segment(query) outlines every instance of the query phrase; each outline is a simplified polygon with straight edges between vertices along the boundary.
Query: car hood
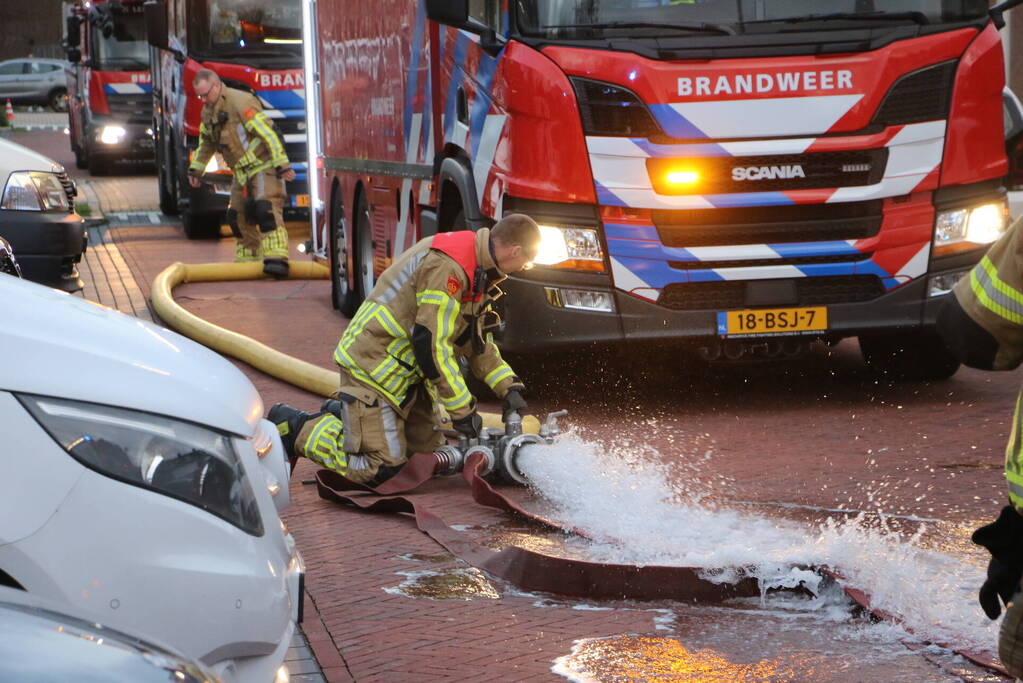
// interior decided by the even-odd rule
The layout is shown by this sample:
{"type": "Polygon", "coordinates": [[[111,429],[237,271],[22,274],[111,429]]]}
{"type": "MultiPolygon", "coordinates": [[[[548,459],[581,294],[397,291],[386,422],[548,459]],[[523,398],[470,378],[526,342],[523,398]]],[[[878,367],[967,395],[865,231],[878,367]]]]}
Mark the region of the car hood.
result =
{"type": "Polygon", "coordinates": [[[37,171],[59,173],[65,171],[64,167],[47,157],[25,147],[4,138],[0,138],[0,170],[3,174],[2,180],[6,180],[6,174],[16,171],[37,171]]]}
{"type": "Polygon", "coordinates": [[[198,423],[243,436],[250,436],[263,413],[262,401],[254,386],[234,365],[212,351],[176,333],[94,303],[0,273],[0,390],[39,394],[105,404],[156,413],[198,423]]]}

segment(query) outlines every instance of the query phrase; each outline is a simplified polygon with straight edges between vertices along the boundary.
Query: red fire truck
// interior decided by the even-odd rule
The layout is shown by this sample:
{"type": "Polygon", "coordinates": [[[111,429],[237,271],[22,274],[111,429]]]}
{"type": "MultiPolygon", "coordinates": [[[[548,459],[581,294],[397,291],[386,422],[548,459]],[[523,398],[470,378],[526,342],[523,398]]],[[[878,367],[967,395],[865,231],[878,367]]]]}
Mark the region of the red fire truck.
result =
{"type": "Polygon", "coordinates": [[[94,175],[106,174],[114,162],[125,160],[151,161],[153,157],[152,114],[148,48],[145,38],[141,0],[74,0],[67,19],[68,60],[76,65],[68,80],[69,126],[70,142],[78,168],[87,168],[94,175]]]}
{"type": "Polygon", "coordinates": [[[1003,56],[996,24],[1013,0],[989,11],[987,0],[903,0],[899,2],[742,0],[353,0],[343,4],[306,0],[310,41],[306,67],[316,96],[315,146],[316,251],[332,263],[334,304],[349,315],[397,253],[435,231],[487,225],[511,212],[525,212],[540,222],[544,240],[537,267],[508,281],[502,347],[515,353],[592,344],[688,342],[709,359],[750,354],[795,357],[812,341],[858,337],[865,360],[877,369],[917,378],[947,378],[959,366],[932,333],[938,304],[1006,227],[1004,178],[1008,170],[1002,123],[1003,56]]]}
{"type": "Polygon", "coordinates": [[[161,211],[170,215],[181,214],[185,233],[189,238],[214,237],[219,233],[229,199],[230,173],[219,152],[208,163],[205,176],[209,181],[198,189],[190,187],[187,176],[188,161],[198,142],[202,103],[193,90],[192,81],[201,68],[215,70],[226,86],[251,92],[258,97],[277,128],[297,177],[286,185],[289,197],[284,209],[285,219],[309,219],[305,117],[306,111],[302,62],[302,11],[298,0],[151,0],[145,5],[147,37],[153,49],[152,74],[155,113],[154,125],[161,211]]]}

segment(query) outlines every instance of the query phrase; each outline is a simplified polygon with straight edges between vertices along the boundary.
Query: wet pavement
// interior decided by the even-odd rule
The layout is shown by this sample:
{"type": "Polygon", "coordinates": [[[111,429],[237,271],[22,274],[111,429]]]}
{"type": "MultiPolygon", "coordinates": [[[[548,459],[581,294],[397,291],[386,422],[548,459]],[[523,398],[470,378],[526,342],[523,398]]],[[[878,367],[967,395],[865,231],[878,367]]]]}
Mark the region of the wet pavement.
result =
{"type": "MultiPolygon", "coordinates": [[[[967,542],[971,528],[994,517],[1006,498],[1000,466],[1019,377],[964,370],[942,383],[878,382],[864,369],[854,341],[818,348],[799,362],[706,364],[676,350],[641,350],[642,364],[598,351],[515,360],[529,382],[531,409],[564,409],[585,454],[564,446],[551,452],[542,495],[514,492],[526,505],[613,536],[627,534],[627,552],[680,558],[744,548],[743,562],[772,553],[795,560],[821,553],[847,565],[866,586],[919,622],[943,621],[934,631],[994,643],[996,634],[971,598],[983,575],[984,555],[967,542]],[[826,525],[856,520],[856,531],[830,532],[826,525]],[[951,616],[931,617],[936,606],[951,616]]],[[[947,681],[992,679],[984,671],[904,630],[864,615],[834,585],[806,591],[779,591],[711,606],[661,602],[593,601],[527,593],[462,563],[421,532],[407,516],[365,514],[320,499],[310,484],[316,467],[303,461],[291,481],[293,506],[283,515],[308,564],[305,635],[327,681],[472,680],[947,681]]],[[[328,282],[189,283],[175,290],[179,303],[204,318],[325,368],[346,320],[330,308],[328,282]]],[[[139,315],[153,277],[172,262],[230,261],[231,240],[188,241],[174,221],[130,218],[111,221],[103,234],[109,257],[88,263],[109,279],[135,284],[138,294],[127,294],[127,304],[139,315]]],[[[415,497],[469,538],[492,548],[516,543],[551,553],[613,553],[622,547],[583,547],[565,534],[541,534],[473,501],[459,480],[434,481],[415,497]]],[[[321,399],[238,363],[270,404],[281,401],[314,411],[321,399]]],[[[117,205],[117,191],[137,199],[131,183],[156,182],[152,177],[111,178],[105,214],[145,214],[147,207],[117,205]]],[[[112,291],[94,288],[100,302],[123,307],[112,291]]]]}

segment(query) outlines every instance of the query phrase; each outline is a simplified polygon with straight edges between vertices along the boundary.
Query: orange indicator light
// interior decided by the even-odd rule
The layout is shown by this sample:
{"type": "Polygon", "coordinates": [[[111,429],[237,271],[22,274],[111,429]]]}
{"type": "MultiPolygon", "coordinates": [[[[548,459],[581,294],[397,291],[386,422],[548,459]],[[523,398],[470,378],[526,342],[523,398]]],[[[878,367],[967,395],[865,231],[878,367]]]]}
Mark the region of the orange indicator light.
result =
{"type": "Polygon", "coordinates": [[[699,179],[699,175],[696,171],[690,170],[677,170],[673,171],[669,171],[666,176],[666,180],[669,184],[676,185],[686,185],[696,183],[699,179]]]}

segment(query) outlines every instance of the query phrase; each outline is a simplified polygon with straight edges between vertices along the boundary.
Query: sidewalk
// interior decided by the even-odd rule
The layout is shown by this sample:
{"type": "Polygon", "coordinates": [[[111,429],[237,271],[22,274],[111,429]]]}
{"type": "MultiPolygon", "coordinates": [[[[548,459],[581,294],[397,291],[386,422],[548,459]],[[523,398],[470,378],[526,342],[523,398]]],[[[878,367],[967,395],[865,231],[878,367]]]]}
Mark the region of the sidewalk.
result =
{"type": "Polygon", "coordinates": [[[15,108],[15,116],[11,128],[17,131],[44,130],[56,130],[63,131],[68,125],[68,114],[50,111],[36,112],[20,111],[15,108]]]}

